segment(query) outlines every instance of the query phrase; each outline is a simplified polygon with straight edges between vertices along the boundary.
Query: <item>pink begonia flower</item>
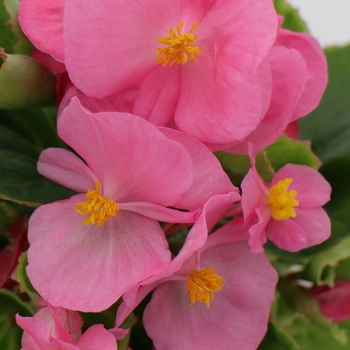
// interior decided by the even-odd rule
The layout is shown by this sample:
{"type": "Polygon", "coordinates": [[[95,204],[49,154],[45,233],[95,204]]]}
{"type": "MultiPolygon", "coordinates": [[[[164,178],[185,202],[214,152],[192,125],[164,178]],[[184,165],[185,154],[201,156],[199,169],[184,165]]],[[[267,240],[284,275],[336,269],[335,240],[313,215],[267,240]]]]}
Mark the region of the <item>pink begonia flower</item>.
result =
{"type": "Polygon", "coordinates": [[[80,193],[67,200],[41,206],[34,213],[29,222],[28,277],[42,297],[53,305],[81,311],[100,311],[110,306],[127,290],[147,278],[160,273],[170,263],[170,254],[165,236],[158,222],[190,223],[196,220],[206,201],[215,194],[234,193],[232,202],[240,199],[237,188],[233,186],[217,160],[209,150],[194,139],[177,131],[160,131],[147,121],[129,114],[108,112],[93,114],[81,106],[77,98],[73,98],[70,104],[62,113],[58,122],[58,135],[77,152],[86,163],[69,151],[61,149],[48,149],[41,154],[37,169],[41,174],[80,193]],[[168,207],[191,210],[189,212],[172,209],[168,207]]]}
{"type": "MultiPolygon", "coordinates": [[[[272,78],[272,94],[269,108],[264,118],[252,132],[241,142],[225,151],[236,154],[248,154],[248,142],[254,143],[259,150],[264,148],[276,141],[280,135],[284,132],[290,122],[294,121],[310,112],[317,107],[325,90],[328,79],[326,58],[321,47],[315,39],[310,35],[306,33],[295,33],[285,29],[279,28],[276,41],[273,46],[268,55],[268,60],[271,68],[272,78]]],[[[280,25],[284,17],[279,16],[280,25]]],[[[211,148],[214,149],[218,146],[212,145],[211,148]]],[[[294,138],[297,131],[293,131],[294,138]]],[[[292,128],[290,127],[287,132],[292,128]]]]}
{"type": "MultiPolygon", "coordinates": [[[[113,350],[117,350],[116,338],[100,324],[91,326],[82,336],[81,329],[83,322],[80,316],[77,312],[64,309],[60,307],[45,306],[37,312],[35,316],[31,317],[22,317],[16,314],[16,322],[24,331],[22,339],[22,350],[113,350]]],[[[120,330],[125,336],[126,331],[120,330]]]]}
{"type": "Polygon", "coordinates": [[[322,206],[328,202],[330,198],[331,188],[329,184],[320,173],[313,169],[304,165],[288,164],[279,169],[269,184],[263,182],[255,168],[254,161],[252,157],[252,167],[242,182],[242,205],[245,223],[249,230],[250,237],[249,242],[253,253],[259,253],[263,251],[263,246],[268,237],[277,247],[293,252],[321,243],[330,236],[330,219],[322,206]]]}
{"type": "Polygon", "coordinates": [[[334,287],[323,286],[317,287],[313,290],[312,296],[317,299],[319,299],[319,305],[320,309],[324,316],[328,317],[335,322],[342,322],[350,318],[350,281],[341,281],[339,280],[335,282],[334,287]]]}
{"type": "Polygon", "coordinates": [[[2,250],[0,252],[0,288],[9,288],[18,283],[10,277],[12,273],[17,266],[19,257],[21,253],[27,250],[29,245],[28,244],[27,236],[26,217],[21,215],[9,228],[10,240],[9,244],[2,250]]]}
{"type": "Polygon", "coordinates": [[[76,86],[89,97],[102,98],[129,89],[139,89],[133,112],[156,125],[167,126],[174,118],[177,128],[206,143],[225,143],[241,140],[255,128],[265,114],[269,104],[271,92],[270,68],[265,58],[276,38],[277,26],[277,16],[271,0],[253,0],[248,3],[243,0],[180,1],[176,2],[157,0],[132,3],[125,1],[102,1],[50,0],[47,5],[34,0],[21,0],[19,20],[24,31],[38,48],[65,63],[69,75],[76,86]],[[175,55],[170,43],[175,35],[180,42],[175,55]],[[55,35],[54,46],[45,44],[49,35],[55,35]],[[39,24],[42,12],[46,18],[39,24]]]}
{"type": "MultiPolygon", "coordinates": [[[[173,274],[150,285],[141,288],[134,299],[134,305],[129,305],[132,309],[153,289],[152,298],[144,311],[143,322],[146,330],[157,350],[208,349],[224,350],[234,348],[245,350],[256,349],[266,332],[269,313],[271,305],[274,299],[274,291],[278,277],[276,271],[272,267],[264,254],[251,254],[247,240],[249,236],[247,231],[242,229],[243,220],[239,217],[209,236],[204,246],[197,252],[192,251],[173,274]]],[[[123,302],[117,316],[117,325],[130,310],[123,302]]]]}

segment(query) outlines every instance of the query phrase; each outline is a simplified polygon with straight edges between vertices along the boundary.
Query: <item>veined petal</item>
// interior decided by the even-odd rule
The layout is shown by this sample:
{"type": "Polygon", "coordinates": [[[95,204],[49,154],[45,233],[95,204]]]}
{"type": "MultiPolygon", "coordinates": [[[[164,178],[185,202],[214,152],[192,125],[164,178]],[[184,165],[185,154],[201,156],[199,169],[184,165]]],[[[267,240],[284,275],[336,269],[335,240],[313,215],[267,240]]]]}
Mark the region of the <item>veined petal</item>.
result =
{"type": "Polygon", "coordinates": [[[77,98],[73,98],[70,104],[62,113],[58,122],[58,132],[61,138],[73,148],[85,161],[101,182],[103,195],[118,202],[138,201],[143,202],[151,202],[166,206],[173,206],[191,186],[193,181],[193,168],[189,154],[182,145],[167,138],[150,123],[140,118],[127,113],[103,112],[94,114],[83,108],[77,98]]]}
{"type": "Polygon", "coordinates": [[[116,301],[125,291],[145,278],[160,273],[170,261],[170,254],[167,243],[162,230],[157,222],[135,213],[119,211],[116,216],[109,219],[100,227],[93,225],[82,225],[83,216],[73,209],[75,203],[83,200],[83,195],[76,195],[69,200],[41,206],[37,209],[32,216],[29,223],[29,235],[30,247],[28,253],[28,262],[27,272],[31,281],[42,297],[53,305],[81,311],[96,312],[106,309],[116,301]]]}

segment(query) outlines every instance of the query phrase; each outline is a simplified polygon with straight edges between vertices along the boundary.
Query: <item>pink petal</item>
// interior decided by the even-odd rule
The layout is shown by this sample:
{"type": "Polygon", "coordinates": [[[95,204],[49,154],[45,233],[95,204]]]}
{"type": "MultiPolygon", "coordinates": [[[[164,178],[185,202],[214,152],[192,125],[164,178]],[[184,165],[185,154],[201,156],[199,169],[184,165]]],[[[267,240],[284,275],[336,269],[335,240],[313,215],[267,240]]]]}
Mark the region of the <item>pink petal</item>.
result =
{"type": "Polygon", "coordinates": [[[296,190],[298,194],[294,197],[299,201],[299,206],[296,208],[307,209],[316,208],[322,206],[330,200],[331,187],[319,172],[307,166],[292,164],[287,164],[278,171],[272,179],[271,186],[275,185],[279,181],[289,177],[293,180],[289,186],[288,190],[296,190]]]}
{"type": "Polygon", "coordinates": [[[295,252],[305,248],[309,245],[307,244],[308,238],[308,232],[297,221],[292,218],[285,220],[279,220],[271,219],[268,224],[267,229],[267,236],[274,244],[280,248],[291,252],[295,252]]]}
{"type": "Polygon", "coordinates": [[[298,51],[280,46],[274,46],[269,53],[269,60],[272,73],[273,87],[270,105],[268,110],[264,118],[258,125],[256,129],[241,143],[229,150],[230,153],[248,154],[248,142],[252,142],[257,145],[259,150],[264,148],[274,142],[280,136],[287,126],[292,117],[295,106],[303,91],[307,80],[307,71],[305,61],[298,51]]]}
{"type": "Polygon", "coordinates": [[[305,248],[322,243],[324,241],[330,237],[331,231],[331,223],[329,218],[325,210],[321,208],[317,208],[308,210],[300,209],[296,208],[296,213],[297,215],[294,219],[305,231],[307,234],[307,242],[305,248]]]}
{"type": "Polygon", "coordinates": [[[29,278],[42,297],[53,305],[81,311],[96,312],[106,309],[118,299],[123,293],[141,280],[160,273],[170,261],[170,253],[162,230],[157,222],[134,213],[119,211],[115,218],[110,218],[100,227],[82,224],[83,216],[73,209],[74,203],[85,200],[83,195],[77,195],[68,200],[39,207],[32,216],[29,223],[29,235],[30,247],[28,253],[29,264],[27,270],[29,278]]]}
{"type": "Polygon", "coordinates": [[[77,350],[77,348],[72,344],[62,342],[55,339],[51,337],[50,332],[47,326],[44,321],[39,318],[35,317],[22,317],[17,314],[16,319],[17,324],[24,330],[24,334],[22,339],[22,343],[23,349],[36,350],[77,350]]]}
{"type": "Polygon", "coordinates": [[[342,322],[350,318],[350,281],[336,281],[335,287],[331,288],[323,288],[321,287],[319,291],[315,290],[312,297],[319,299],[320,301],[319,305],[322,312],[325,316],[331,319],[335,322],[342,322]]]}
{"type": "Polygon", "coordinates": [[[256,214],[255,210],[259,207],[263,206],[268,207],[268,197],[269,193],[262,180],[259,176],[254,165],[254,167],[250,169],[248,173],[243,180],[241,184],[242,192],[242,198],[241,202],[244,216],[245,225],[248,226],[254,221],[256,220],[256,214]]]}
{"type": "Polygon", "coordinates": [[[140,214],[149,218],[159,221],[171,223],[191,223],[195,222],[198,217],[200,213],[200,209],[194,212],[181,211],[174,209],[151,203],[145,202],[130,202],[128,203],[120,203],[119,206],[120,210],[125,210],[140,214]]]}
{"type": "Polygon", "coordinates": [[[250,235],[249,244],[251,247],[251,253],[260,253],[264,251],[263,246],[267,242],[267,237],[266,228],[270,221],[271,217],[271,212],[269,208],[264,206],[261,206],[256,209],[256,213],[258,218],[258,222],[250,227],[249,232],[250,235]]]}
{"type": "Polygon", "coordinates": [[[58,122],[58,132],[61,138],[73,148],[85,161],[101,182],[103,189],[103,195],[118,202],[128,202],[132,201],[151,202],[166,206],[171,206],[177,202],[190,187],[193,180],[191,160],[185,148],[181,145],[167,138],[151,124],[141,118],[125,113],[104,112],[93,114],[81,106],[77,98],[73,98],[70,104],[62,113],[58,122]]]}
{"type": "Polygon", "coordinates": [[[172,120],[176,106],[178,97],[180,74],[180,66],[176,64],[175,66],[170,68],[166,67],[165,68],[160,65],[151,72],[144,80],[140,86],[136,100],[133,109],[133,114],[137,115],[147,120],[153,124],[156,125],[166,126],[172,120]]]}
{"type": "Polygon", "coordinates": [[[158,128],[162,133],[169,138],[183,145],[189,153],[194,167],[194,180],[191,188],[186,193],[182,199],[174,205],[178,208],[185,208],[190,210],[194,210],[198,208],[202,208],[205,202],[211,197],[217,194],[223,194],[234,191],[237,192],[237,197],[236,201],[240,200],[239,192],[237,188],[233,186],[230,180],[222,168],[219,162],[209,149],[195,139],[181,132],[166,128],[158,128]]]}
{"type": "Polygon", "coordinates": [[[328,79],[326,58],[320,45],[312,36],[306,33],[296,33],[284,29],[280,29],[277,37],[276,44],[284,46],[288,48],[293,48],[299,51],[303,57],[306,63],[308,72],[308,78],[305,89],[294,111],[293,120],[297,119],[308,114],[317,107],[325,89],[328,79]]]}
{"type": "Polygon", "coordinates": [[[117,350],[117,346],[116,341],[113,335],[104,328],[103,325],[95,324],[86,330],[84,334],[77,341],[76,345],[79,350],[95,350],[99,349],[108,350],[117,350]]]}
{"type": "Polygon", "coordinates": [[[53,56],[58,62],[64,62],[63,26],[63,17],[65,2],[65,0],[47,0],[43,1],[39,0],[21,0],[18,15],[19,22],[23,31],[38,49],[53,56]]]}
{"type": "Polygon", "coordinates": [[[39,157],[38,168],[38,172],[42,175],[53,181],[78,192],[85,192],[89,189],[94,189],[97,178],[96,176],[81,159],[68,150],[56,148],[50,148],[43,151],[39,157]]]}
{"type": "Polygon", "coordinates": [[[58,114],[60,116],[64,108],[68,106],[71,99],[75,96],[78,98],[82,106],[87,109],[91,112],[94,113],[110,111],[132,113],[133,104],[137,94],[137,89],[125,90],[114,95],[112,95],[102,99],[91,98],[84,94],[68,79],[68,80],[63,83],[65,92],[61,102],[60,102],[58,114]]]}
{"type": "Polygon", "coordinates": [[[140,2],[132,4],[126,0],[118,1],[103,1],[93,0],[82,3],[77,0],[67,0],[65,10],[64,36],[66,51],[66,61],[67,69],[74,84],[85,93],[91,97],[102,98],[122,90],[138,87],[143,80],[155,69],[160,66],[156,62],[156,49],[162,45],[156,40],[167,35],[169,31],[170,25],[177,26],[182,20],[180,13],[181,7],[179,2],[170,3],[164,0],[140,2]],[[94,60],[92,53],[99,53],[94,60]],[[84,37],[84,42],[80,39],[84,37]]]}
{"type": "Polygon", "coordinates": [[[223,289],[219,292],[214,293],[214,299],[208,309],[203,303],[196,302],[189,307],[189,298],[185,284],[186,281],[168,281],[157,287],[153,293],[152,299],[145,310],[143,319],[147,333],[152,339],[156,348],[160,350],[167,349],[231,349],[233,343],[235,348],[250,350],[256,349],[266,331],[270,307],[274,297],[274,290],[277,280],[277,275],[263,254],[251,254],[246,241],[218,246],[204,251],[201,257],[201,266],[214,268],[225,280],[223,289]]]}

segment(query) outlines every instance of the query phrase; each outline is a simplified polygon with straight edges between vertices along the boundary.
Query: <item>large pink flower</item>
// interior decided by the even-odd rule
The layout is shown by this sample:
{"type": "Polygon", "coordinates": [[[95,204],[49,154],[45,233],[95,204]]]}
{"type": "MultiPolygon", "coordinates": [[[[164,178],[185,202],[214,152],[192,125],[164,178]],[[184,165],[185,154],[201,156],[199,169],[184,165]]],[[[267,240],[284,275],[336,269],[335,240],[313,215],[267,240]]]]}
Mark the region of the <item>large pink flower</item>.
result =
{"type": "MultiPolygon", "coordinates": [[[[16,315],[17,324],[25,331],[22,338],[22,350],[87,350],[92,349],[117,350],[116,338],[100,324],[92,326],[82,335],[81,330],[83,322],[79,314],[76,312],[64,309],[60,307],[53,307],[49,305],[42,308],[32,317],[23,317],[16,315]]],[[[114,333],[118,333],[115,329],[114,333]]],[[[120,329],[119,333],[123,332],[120,329]]]]}
{"type": "Polygon", "coordinates": [[[162,132],[146,121],[130,114],[108,112],[93,114],[82,107],[75,97],[71,103],[62,113],[58,122],[58,134],[67,143],[84,159],[85,163],[71,152],[61,149],[48,149],[41,154],[38,166],[39,172],[49,178],[80,193],[67,200],[41,206],[32,215],[29,224],[28,276],[42,297],[53,305],[84,311],[101,311],[116,301],[125,291],[146,278],[161,272],[170,261],[170,253],[162,229],[157,221],[188,223],[194,222],[206,201],[214,194],[234,192],[233,200],[239,200],[238,190],[230,182],[217,160],[206,147],[190,137],[173,130],[162,132]],[[167,207],[174,207],[188,210],[180,211],[167,207]]]}
{"type": "MultiPolygon", "coordinates": [[[[155,348],[161,350],[170,349],[174,350],[191,349],[213,349],[224,350],[234,348],[245,350],[252,350],[257,348],[267,329],[267,323],[271,304],[274,298],[274,290],[277,280],[277,275],[264,254],[252,254],[247,243],[248,232],[242,229],[243,219],[236,219],[209,236],[204,246],[197,252],[192,251],[173,274],[139,290],[134,301],[134,306],[149,292],[153,289],[152,299],[147,306],[144,312],[143,320],[146,331],[153,341],[155,348]]],[[[123,303],[117,317],[117,325],[121,320],[121,314],[126,315],[125,308],[130,311],[123,303]]],[[[132,308],[130,300],[126,300],[132,308]]]]}
{"type": "Polygon", "coordinates": [[[50,0],[46,6],[36,1],[22,0],[20,12],[20,22],[24,31],[39,49],[64,62],[74,84],[88,96],[102,98],[130,88],[139,88],[133,112],[157,125],[166,125],[174,119],[178,128],[204,142],[224,144],[241,140],[252,131],[264,116],[269,104],[271,90],[270,67],[265,58],[276,38],[277,17],[271,0],[233,0],[185,1],[145,0],[137,2],[102,0],[95,0],[83,2],[75,0],[50,0]],[[55,35],[54,45],[45,44],[48,35],[55,35]],[[44,13],[45,19],[39,25],[36,18],[40,18],[40,13],[44,13]]]}
{"type": "Polygon", "coordinates": [[[263,245],[268,238],[281,248],[293,252],[321,243],[330,236],[330,221],[326,212],[321,207],[329,201],[331,190],[329,183],[315,170],[303,165],[287,164],[275,174],[270,184],[265,184],[258,174],[254,166],[249,171],[242,183],[242,205],[245,223],[249,228],[250,237],[249,242],[254,253],[263,252],[263,245]]]}

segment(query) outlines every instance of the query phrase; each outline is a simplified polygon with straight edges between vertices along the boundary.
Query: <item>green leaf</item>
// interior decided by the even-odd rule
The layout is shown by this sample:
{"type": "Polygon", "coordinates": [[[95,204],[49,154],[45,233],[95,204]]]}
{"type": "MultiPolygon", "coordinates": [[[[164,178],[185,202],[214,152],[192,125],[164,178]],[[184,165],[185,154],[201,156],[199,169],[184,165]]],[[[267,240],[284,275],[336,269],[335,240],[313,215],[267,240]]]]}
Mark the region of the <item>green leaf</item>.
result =
{"type": "Polygon", "coordinates": [[[269,146],[261,152],[265,152],[267,158],[270,162],[272,169],[276,172],[285,165],[289,163],[305,165],[315,169],[318,169],[320,165],[320,161],[311,151],[309,142],[293,140],[284,135],[282,135],[276,142],[269,146]]]}
{"type": "MultiPolygon", "coordinates": [[[[5,7],[2,0],[1,2],[0,0],[0,47],[4,48],[6,52],[11,53],[15,52],[14,51],[14,47],[17,41],[16,37],[12,31],[10,25],[9,26],[10,16],[8,12],[7,12],[5,7]]],[[[1,63],[1,58],[0,61],[1,63]]]]}
{"type": "Polygon", "coordinates": [[[301,19],[297,10],[290,5],[284,0],[274,0],[274,5],[277,12],[278,13],[284,16],[284,21],[282,27],[296,32],[308,32],[307,26],[306,26],[305,22],[301,19]]]}
{"type": "Polygon", "coordinates": [[[272,316],[269,321],[268,326],[268,330],[263,340],[257,350],[269,350],[273,349],[294,350],[302,350],[297,343],[289,333],[280,325],[276,319],[272,316]]]}
{"type": "Polygon", "coordinates": [[[326,250],[320,252],[313,256],[310,261],[306,268],[303,276],[307,279],[316,282],[318,286],[326,284],[333,288],[336,277],[336,269],[340,261],[345,259],[350,258],[350,237],[346,237],[348,238],[342,240],[336,245],[326,250]]]}
{"type": "Polygon", "coordinates": [[[32,296],[33,296],[34,301],[38,296],[38,294],[35,289],[32,285],[27,275],[26,270],[27,264],[28,266],[27,252],[25,252],[20,255],[19,259],[19,263],[14,272],[12,275],[12,278],[17,281],[20,285],[20,287],[21,291],[26,292],[32,296]]]}
{"type": "Polygon", "coordinates": [[[323,246],[324,248],[338,242],[343,238],[349,235],[350,231],[349,209],[350,207],[350,185],[348,173],[350,168],[350,66],[350,45],[342,47],[333,47],[325,50],[328,62],[329,82],[322,100],[318,108],[305,118],[300,120],[301,136],[304,139],[311,139],[312,143],[312,149],[320,158],[323,163],[320,170],[323,175],[330,183],[332,187],[332,199],[325,207],[332,221],[332,236],[323,246]]]}
{"type": "Polygon", "coordinates": [[[33,312],[29,306],[18,298],[17,296],[8,290],[0,289],[0,349],[13,350],[17,350],[21,348],[21,344],[22,330],[16,325],[15,318],[15,314],[18,313],[22,316],[32,316],[33,312]]]}
{"type": "Polygon", "coordinates": [[[0,47],[0,57],[3,62],[0,71],[0,88],[1,92],[0,99],[0,109],[29,109],[50,106],[55,104],[56,88],[56,77],[43,64],[28,56],[7,54],[0,47]]]}
{"type": "Polygon", "coordinates": [[[44,203],[49,203],[61,199],[69,198],[74,192],[42,177],[36,170],[36,166],[40,152],[44,149],[50,146],[57,146],[62,144],[56,133],[55,124],[55,109],[52,114],[49,110],[37,110],[35,111],[19,111],[13,112],[5,111],[1,111],[0,126],[0,156],[2,161],[0,163],[0,198],[13,201],[14,202],[34,207],[44,203]]]}

